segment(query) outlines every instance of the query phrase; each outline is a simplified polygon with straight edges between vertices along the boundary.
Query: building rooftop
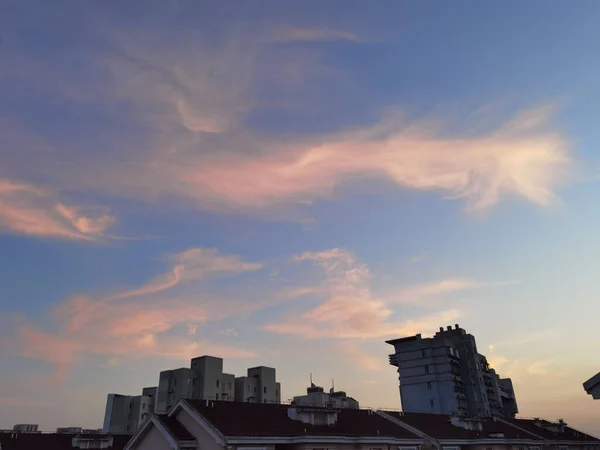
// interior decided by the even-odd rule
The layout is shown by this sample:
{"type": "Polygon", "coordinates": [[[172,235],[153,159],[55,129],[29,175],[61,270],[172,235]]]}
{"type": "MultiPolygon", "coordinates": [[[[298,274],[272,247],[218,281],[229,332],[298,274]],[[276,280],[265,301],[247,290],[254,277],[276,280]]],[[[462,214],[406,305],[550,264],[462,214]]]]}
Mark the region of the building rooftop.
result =
{"type": "MultiPolygon", "coordinates": [[[[71,450],[80,447],[74,447],[73,442],[74,436],[70,434],[42,433],[2,433],[0,436],[0,446],[2,450],[71,450]]],[[[112,437],[113,441],[112,446],[106,448],[109,450],[123,450],[131,436],[129,435],[99,435],[86,434],[81,436],[82,439],[89,440],[95,437],[99,439],[104,439],[112,437]]]]}
{"type": "Polygon", "coordinates": [[[468,429],[455,425],[451,423],[451,416],[440,414],[418,413],[412,413],[386,412],[403,422],[411,426],[420,430],[426,434],[437,439],[473,439],[492,438],[496,437],[508,439],[540,439],[532,434],[521,430],[501,421],[490,418],[481,420],[481,430],[472,429],[468,429]]]}
{"type": "Polygon", "coordinates": [[[173,438],[177,441],[195,440],[194,436],[186,429],[184,425],[179,422],[176,418],[167,416],[166,414],[164,415],[157,415],[157,417],[160,422],[173,438]]]}
{"type": "Polygon", "coordinates": [[[598,439],[587,434],[569,427],[565,424],[557,424],[541,419],[524,419],[516,418],[514,419],[504,419],[509,422],[529,432],[537,435],[545,439],[554,440],[577,441],[583,441],[596,440],[598,439]],[[562,431],[558,431],[559,425],[562,431]]]}
{"type": "Polygon", "coordinates": [[[195,400],[187,400],[188,404],[198,412],[225,436],[301,436],[305,435],[342,436],[354,437],[359,436],[383,436],[403,439],[419,439],[416,435],[369,410],[347,409],[338,410],[337,422],[333,425],[316,426],[292,419],[288,415],[288,409],[295,407],[288,405],[226,402],[195,400]]]}

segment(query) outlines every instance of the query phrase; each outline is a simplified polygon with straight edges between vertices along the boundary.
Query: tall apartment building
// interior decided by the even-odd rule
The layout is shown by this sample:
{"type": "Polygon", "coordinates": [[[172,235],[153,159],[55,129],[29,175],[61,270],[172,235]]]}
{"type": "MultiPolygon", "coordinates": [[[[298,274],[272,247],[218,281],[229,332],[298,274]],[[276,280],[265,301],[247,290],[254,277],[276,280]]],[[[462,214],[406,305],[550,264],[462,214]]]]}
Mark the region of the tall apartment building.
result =
{"type": "Polygon", "coordinates": [[[196,378],[196,372],[189,368],[180,368],[160,372],[156,400],[155,411],[159,414],[164,414],[181,398],[193,399],[193,390],[196,378]]]}
{"type": "Polygon", "coordinates": [[[107,395],[107,400],[103,428],[104,433],[117,434],[133,434],[137,429],[140,411],[141,396],[130,396],[111,393],[107,395]]]}
{"type": "Polygon", "coordinates": [[[239,377],[235,378],[235,401],[242,402],[267,403],[279,403],[281,398],[281,388],[280,383],[276,381],[276,369],[263,366],[248,368],[246,377],[239,377]]]}
{"type": "Polygon", "coordinates": [[[514,392],[510,379],[501,379],[489,365],[485,356],[478,353],[475,338],[457,325],[441,329],[431,338],[422,338],[420,334],[413,336],[392,340],[386,342],[394,346],[395,353],[390,356],[390,364],[398,368],[402,409],[406,412],[419,412],[445,414],[456,414],[474,417],[486,417],[497,415],[512,417],[518,412],[514,392]]]}

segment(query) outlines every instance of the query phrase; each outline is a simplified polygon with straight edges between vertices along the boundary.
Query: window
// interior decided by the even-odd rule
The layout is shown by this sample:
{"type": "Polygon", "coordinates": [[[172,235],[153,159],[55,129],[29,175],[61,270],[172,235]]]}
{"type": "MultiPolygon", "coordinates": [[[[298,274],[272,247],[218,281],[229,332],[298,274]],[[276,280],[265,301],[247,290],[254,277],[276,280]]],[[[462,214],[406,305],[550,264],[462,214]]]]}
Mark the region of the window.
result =
{"type": "Polygon", "coordinates": [[[219,387],[220,383],[220,380],[216,380],[216,387],[219,387]]]}
{"type": "Polygon", "coordinates": [[[267,387],[264,387],[263,389],[263,393],[266,394],[267,392],[267,387]]]}
{"type": "Polygon", "coordinates": [[[426,365],[424,366],[425,372],[426,373],[428,373],[426,374],[430,373],[430,370],[428,365],[426,365]]]}
{"type": "Polygon", "coordinates": [[[427,386],[428,390],[432,390],[432,384],[431,382],[427,382],[427,386]]]}
{"type": "Polygon", "coordinates": [[[434,401],[434,399],[431,399],[429,400],[430,406],[431,407],[433,408],[435,404],[434,401]]]}
{"type": "Polygon", "coordinates": [[[278,390],[275,391],[277,397],[279,394],[278,390]]]}
{"type": "Polygon", "coordinates": [[[176,386],[177,384],[177,378],[174,378],[173,385],[176,386]]]}
{"type": "Polygon", "coordinates": [[[217,392],[216,396],[216,400],[219,400],[219,395],[217,392]]]}
{"type": "Polygon", "coordinates": [[[423,358],[427,357],[427,353],[425,349],[423,349],[421,350],[422,356],[423,358]]]}

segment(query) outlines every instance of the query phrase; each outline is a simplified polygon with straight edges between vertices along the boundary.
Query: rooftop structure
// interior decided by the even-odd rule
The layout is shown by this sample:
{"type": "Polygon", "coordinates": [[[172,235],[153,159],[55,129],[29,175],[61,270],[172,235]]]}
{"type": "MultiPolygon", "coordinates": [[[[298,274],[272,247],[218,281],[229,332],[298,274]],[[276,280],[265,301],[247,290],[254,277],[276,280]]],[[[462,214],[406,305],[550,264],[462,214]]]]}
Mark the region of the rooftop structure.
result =
{"type": "Polygon", "coordinates": [[[489,365],[485,356],[478,353],[475,338],[457,325],[453,327],[442,328],[431,338],[422,338],[421,334],[387,341],[387,343],[394,346],[395,352],[390,355],[390,364],[398,368],[402,410],[406,412],[442,414],[454,414],[473,417],[485,417],[496,416],[513,417],[518,411],[515,394],[510,379],[500,378],[489,365]]]}
{"type": "Polygon", "coordinates": [[[595,399],[600,399],[600,373],[598,373],[583,384],[585,391],[595,399]]]}

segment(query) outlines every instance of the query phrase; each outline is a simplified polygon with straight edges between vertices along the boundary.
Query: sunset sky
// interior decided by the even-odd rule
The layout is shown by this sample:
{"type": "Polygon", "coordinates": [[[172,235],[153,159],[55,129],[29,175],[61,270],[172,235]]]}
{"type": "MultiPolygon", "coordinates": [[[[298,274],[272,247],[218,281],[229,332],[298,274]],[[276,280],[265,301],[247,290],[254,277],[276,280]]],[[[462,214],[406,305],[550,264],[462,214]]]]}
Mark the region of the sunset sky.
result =
{"type": "Polygon", "coordinates": [[[285,399],[304,393],[312,371],[315,382],[328,389],[332,381],[366,407],[400,408],[397,374],[386,358],[393,348],[383,341],[416,333],[430,336],[441,326],[459,324],[477,338],[478,347],[498,372],[513,379],[522,417],[564,418],[569,425],[600,435],[600,404],[584,393],[582,383],[600,370],[600,205],[600,2],[594,0],[558,1],[303,0],[208,1],[203,0],[0,0],[0,429],[19,423],[38,423],[45,431],[61,426],[101,427],[107,392],[138,395],[143,387],[157,384],[159,370],[189,366],[189,358],[206,354],[224,357],[225,371],[244,376],[247,366],[275,366],[285,399]]]}

